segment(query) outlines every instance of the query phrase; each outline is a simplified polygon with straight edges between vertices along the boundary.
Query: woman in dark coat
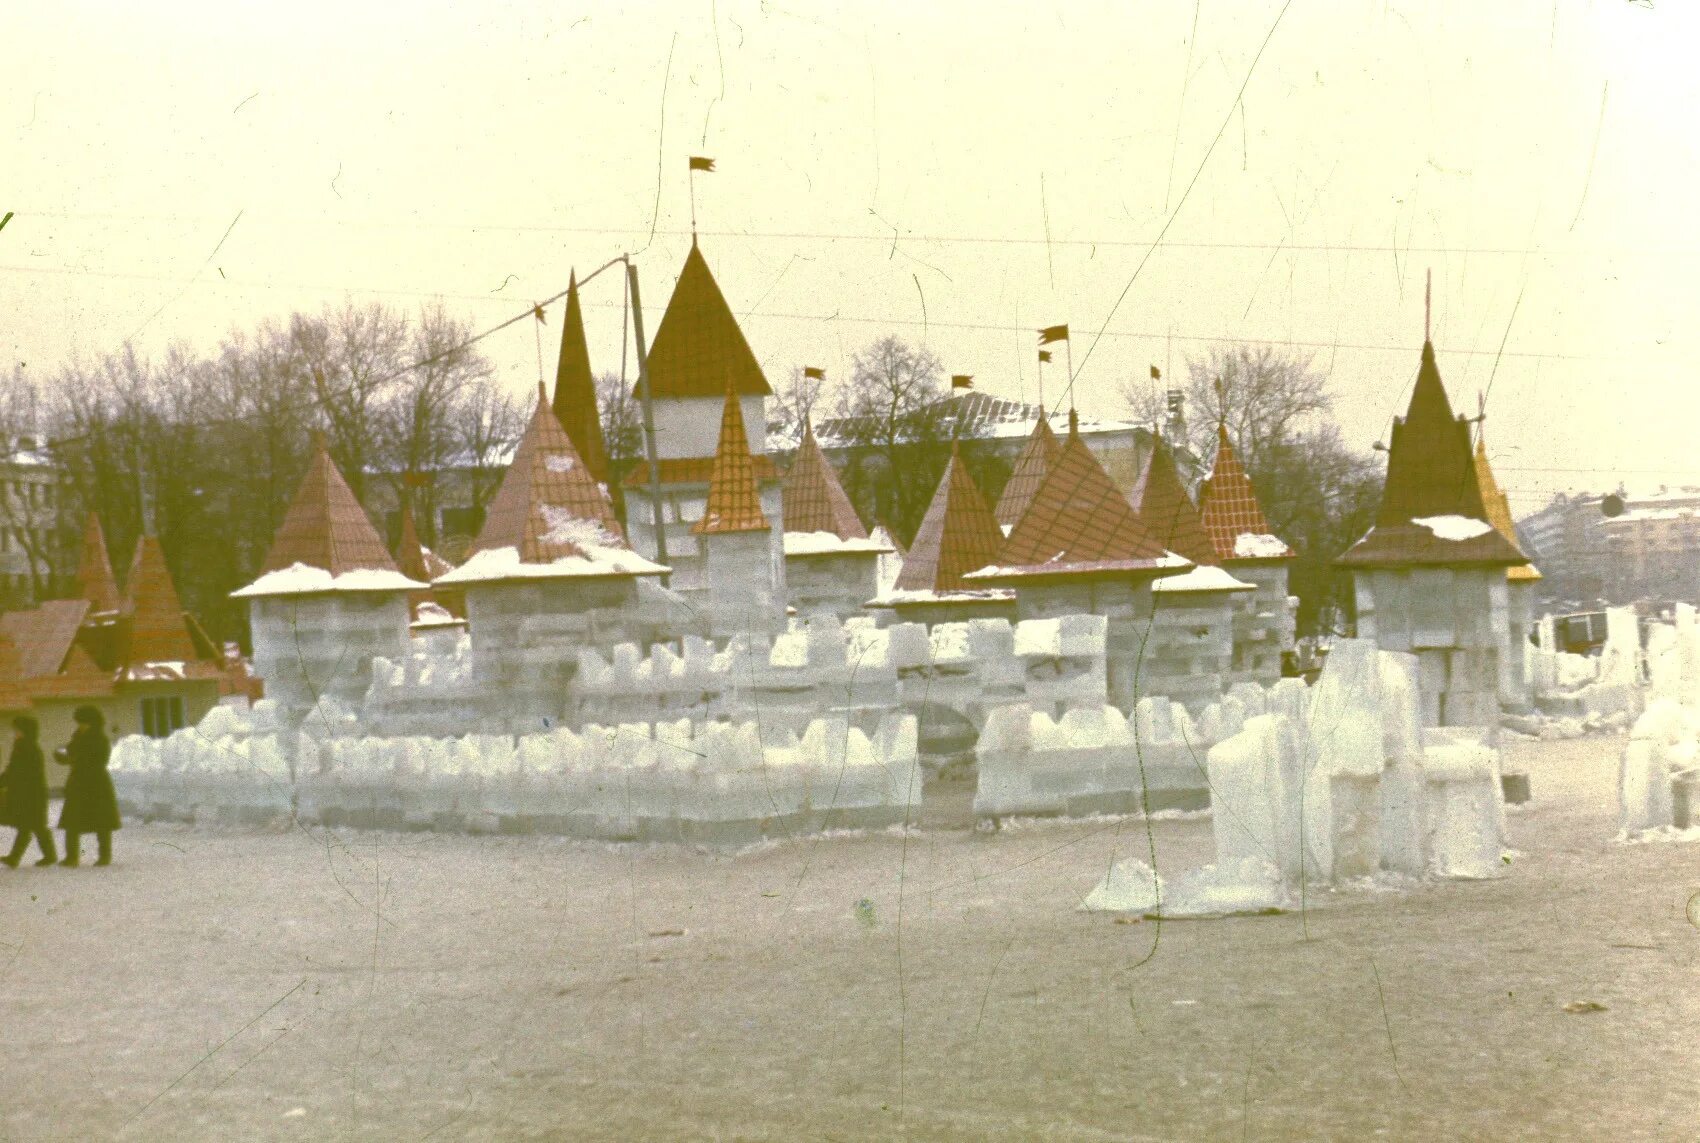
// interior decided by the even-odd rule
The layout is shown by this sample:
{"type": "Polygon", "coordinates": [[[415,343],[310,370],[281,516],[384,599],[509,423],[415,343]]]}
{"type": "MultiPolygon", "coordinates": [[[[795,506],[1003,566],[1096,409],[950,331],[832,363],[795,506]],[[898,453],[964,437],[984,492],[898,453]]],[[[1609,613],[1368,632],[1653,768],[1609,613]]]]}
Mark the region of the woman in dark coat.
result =
{"type": "Polygon", "coordinates": [[[13,825],[17,831],[15,842],[10,852],[0,860],[14,869],[18,866],[33,835],[42,855],[37,865],[54,865],[57,859],[53,838],[48,828],[48,789],[43,755],[38,740],[40,723],[30,715],[13,718],[15,737],[8,765],[0,775],[0,786],[5,792],[3,823],[13,825]]]}
{"type": "Polygon", "coordinates": [[[121,826],[115,790],[107,769],[111,746],[104,731],[104,720],[99,710],[91,706],[77,707],[73,717],[78,725],[66,747],[56,753],[56,760],[71,768],[65,786],[65,798],[58,825],[65,835],[65,866],[79,865],[80,835],[91,832],[97,835],[99,846],[98,865],[109,865],[111,861],[111,833],[121,826]]]}

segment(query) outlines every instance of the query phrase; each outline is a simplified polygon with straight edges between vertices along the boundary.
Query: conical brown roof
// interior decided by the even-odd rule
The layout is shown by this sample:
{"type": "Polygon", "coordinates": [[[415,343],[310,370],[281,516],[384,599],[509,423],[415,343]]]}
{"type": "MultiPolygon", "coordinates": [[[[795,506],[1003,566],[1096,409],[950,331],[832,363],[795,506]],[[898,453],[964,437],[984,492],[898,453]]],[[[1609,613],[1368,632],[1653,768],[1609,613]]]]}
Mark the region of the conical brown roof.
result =
{"type": "Polygon", "coordinates": [[[1128,498],[1148,534],[1163,547],[1198,564],[1215,564],[1217,560],[1215,548],[1204,529],[1198,513],[1181,482],[1170,450],[1161,439],[1156,439],[1145,466],[1128,498]]]}
{"type": "Polygon", "coordinates": [[[570,277],[552,407],[553,411],[596,481],[608,483],[608,459],[603,440],[576,279],[575,275],[570,277]]]}
{"type": "Polygon", "coordinates": [[[702,518],[693,525],[692,531],[697,534],[716,534],[764,530],[770,527],[762,509],[755,470],[750,451],[738,395],[728,381],[717,448],[711,473],[707,504],[702,518]]]}
{"type": "Polygon", "coordinates": [[[120,608],[120,597],[102,527],[97,514],[91,511],[86,522],[81,555],[73,587],[75,597],[88,600],[94,612],[114,612],[120,608]]]}
{"type": "MultiPolygon", "coordinates": [[[[1487,456],[1484,436],[1478,432],[1474,464],[1486,511],[1486,519],[1508,542],[1517,543],[1516,530],[1507,497],[1498,485],[1487,456]]],[[[1541,580],[1542,576],[1533,563],[1508,568],[1507,582],[1532,582],[1541,580]]]]}
{"type": "Polygon", "coordinates": [[[1132,572],[1184,571],[1192,564],[1170,553],[1148,533],[1135,512],[1073,427],[1057,459],[1023,516],[1003,544],[996,561],[997,571],[974,577],[976,583],[1010,579],[1132,572]]]}
{"type": "Polygon", "coordinates": [[[1062,449],[1042,410],[1038,420],[1016,461],[998,502],[995,514],[998,524],[1013,529],[1027,509],[1062,449]]]}
{"type": "Polygon", "coordinates": [[[399,570],[410,579],[426,583],[451,569],[452,565],[424,547],[419,537],[410,501],[404,497],[401,508],[401,527],[395,557],[399,570]]]}
{"type": "Polygon", "coordinates": [[[564,518],[576,519],[600,529],[602,546],[624,549],[628,546],[607,498],[555,416],[540,383],[534,414],[518,445],[513,460],[487,512],[485,522],[473,546],[473,553],[509,547],[516,549],[522,563],[547,564],[562,558],[586,555],[576,543],[557,534],[564,518]]]}
{"type": "Polygon", "coordinates": [[[654,398],[712,397],[721,395],[729,379],[740,396],[769,396],[772,391],[694,240],[649,352],[648,365],[650,384],[654,398]]]}
{"type": "Polygon", "coordinates": [[[894,586],[894,591],[947,593],[982,589],[986,586],[964,581],[964,576],[995,561],[1004,537],[991,510],[962,461],[959,450],[953,447],[951,459],[909,548],[894,586]]]}
{"type": "Polygon", "coordinates": [[[806,422],[803,439],[783,482],[783,521],[786,532],[803,533],[826,532],[845,540],[868,538],[868,534],[843,487],[812,432],[812,426],[806,422]]]}
{"type": "Polygon", "coordinates": [[[158,538],[145,534],[140,540],[128,575],[124,609],[127,625],[125,644],[125,661],[130,667],[148,663],[175,662],[188,663],[201,658],[201,652],[196,646],[158,538]]]}
{"type": "Polygon", "coordinates": [[[260,570],[262,575],[300,564],[325,571],[335,576],[362,569],[398,571],[383,541],[328,454],[321,440],[315,442],[315,454],[260,570]]]}
{"type": "Polygon", "coordinates": [[[1469,425],[1464,419],[1454,416],[1439,375],[1432,344],[1425,341],[1419,371],[1406,417],[1393,424],[1385,488],[1374,528],[1337,561],[1344,566],[1381,567],[1420,565],[1518,565],[1528,562],[1513,542],[1491,527],[1467,539],[1444,539],[1414,520],[1456,516],[1486,523],[1486,512],[1472,454],[1469,425]]]}
{"type": "MultiPolygon", "coordinates": [[[[1269,536],[1271,531],[1250,479],[1229,439],[1225,425],[1218,424],[1218,449],[1213,470],[1201,486],[1199,510],[1202,525],[1220,559],[1248,558],[1238,555],[1238,541],[1240,536],[1269,536]]],[[[1283,545],[1282,549],[1255,558],[1292,558],[1294,553],[1283,545]]]]}

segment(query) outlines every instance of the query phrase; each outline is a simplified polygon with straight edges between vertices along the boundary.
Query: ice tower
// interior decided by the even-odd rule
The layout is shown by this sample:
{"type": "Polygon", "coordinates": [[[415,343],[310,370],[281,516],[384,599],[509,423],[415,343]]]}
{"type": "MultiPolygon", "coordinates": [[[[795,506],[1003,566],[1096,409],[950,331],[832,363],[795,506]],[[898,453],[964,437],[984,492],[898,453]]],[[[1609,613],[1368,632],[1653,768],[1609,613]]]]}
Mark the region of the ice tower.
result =
{"type": "Polygon", "coordinates": [[[782,485],[786,583],[790,603],[799,618],[830,614],[841,620],[861,614],[863,606],[879,592],[879,559],[894,552],[892,545],[871,540],[832,467],[818,443],[809,424],[805,422],[803,438],[782,485]]]}

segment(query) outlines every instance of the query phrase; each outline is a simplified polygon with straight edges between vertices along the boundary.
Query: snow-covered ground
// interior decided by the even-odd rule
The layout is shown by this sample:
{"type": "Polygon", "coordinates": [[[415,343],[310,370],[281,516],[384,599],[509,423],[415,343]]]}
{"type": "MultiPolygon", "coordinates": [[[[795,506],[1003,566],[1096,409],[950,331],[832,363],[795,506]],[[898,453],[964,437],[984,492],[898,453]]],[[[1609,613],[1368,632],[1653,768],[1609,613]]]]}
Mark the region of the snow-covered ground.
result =
{"type": "Polygon", "coordinates": [[[1700,888],[1690,847],[1616,844],[1619,737],[1512,744],[1531,775],[1536,801],[1508,814],[1513,863],[1500,880],[1309,895],[1302,916],[1128,924],[1076,908],[1118,855],[1181,870],[1210,860],[1209,820],[1034,822],[993,834],[966,829],[966,796],[932,800],[916,830],[773,843],[737,854],[514,837],[125,827],[112,869],[0,871],[6,1043],[0,1054],[0,1136],[9,1139],[889,1138],[1024,1139],[1693,1138],[1700,1091],[1693,1046],[1700,1016],[1688,898],[1700,888]]]}

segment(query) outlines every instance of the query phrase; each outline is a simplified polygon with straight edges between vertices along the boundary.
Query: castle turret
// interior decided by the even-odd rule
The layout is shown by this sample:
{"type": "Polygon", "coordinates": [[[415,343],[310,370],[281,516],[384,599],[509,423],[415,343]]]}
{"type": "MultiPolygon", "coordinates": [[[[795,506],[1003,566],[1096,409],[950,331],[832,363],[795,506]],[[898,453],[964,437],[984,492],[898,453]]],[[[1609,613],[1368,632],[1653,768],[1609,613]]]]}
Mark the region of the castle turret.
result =
{"type": "Polygon", "coordinates": [[[1295,646],[1294,599],[1289,594],[1289,566],[1295,555],[1285,542],[1273,535],[1250,479],[1229,438],[1225,425],[1219,423],[1217,452],[1213,468],[1200,487],[1199,518],[1214,550],[1215,561],[1236,578],[1254,585],[1254,593],[1234,597],[1234,646],[1230,682],[1249,681],[1268,686],[1282,676],[1282,655],[1295,646]]]}

